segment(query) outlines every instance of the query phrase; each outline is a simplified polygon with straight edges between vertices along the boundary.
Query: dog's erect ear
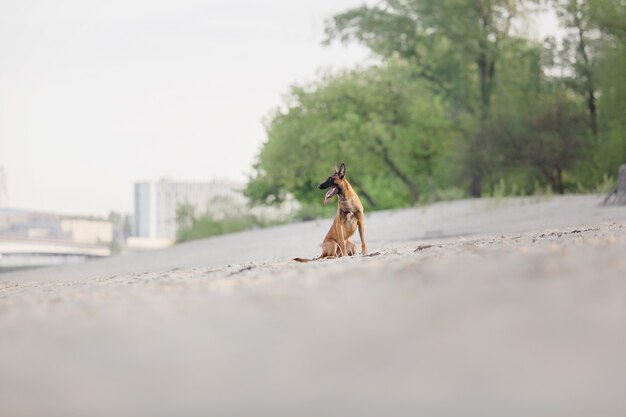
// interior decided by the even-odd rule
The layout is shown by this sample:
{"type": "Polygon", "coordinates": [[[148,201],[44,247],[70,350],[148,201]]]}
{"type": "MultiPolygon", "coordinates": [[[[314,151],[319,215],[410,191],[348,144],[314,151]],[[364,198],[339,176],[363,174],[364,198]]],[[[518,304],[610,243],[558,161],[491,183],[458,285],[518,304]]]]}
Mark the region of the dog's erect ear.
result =
{"type": "Polygon", "coordinates": [[[338,177],[342,179],[345,177],[346,171],[346,167],[344,163],[341,163],[341,164],[338,171],[337,170],[338,177]]]}

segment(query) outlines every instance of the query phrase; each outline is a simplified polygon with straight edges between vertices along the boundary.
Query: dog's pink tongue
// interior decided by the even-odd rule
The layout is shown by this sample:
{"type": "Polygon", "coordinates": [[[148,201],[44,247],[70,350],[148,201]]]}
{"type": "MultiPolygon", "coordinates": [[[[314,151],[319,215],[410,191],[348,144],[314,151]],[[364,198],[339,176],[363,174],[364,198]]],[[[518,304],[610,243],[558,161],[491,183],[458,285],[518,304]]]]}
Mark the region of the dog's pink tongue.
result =
{"type": "Polygon", "coordinates": [[[332,197],[333,194],[335,189],[334,187],[331,187],[327,192],[324,199],[324,204],[326,205],[329,198],[332,197]]]}

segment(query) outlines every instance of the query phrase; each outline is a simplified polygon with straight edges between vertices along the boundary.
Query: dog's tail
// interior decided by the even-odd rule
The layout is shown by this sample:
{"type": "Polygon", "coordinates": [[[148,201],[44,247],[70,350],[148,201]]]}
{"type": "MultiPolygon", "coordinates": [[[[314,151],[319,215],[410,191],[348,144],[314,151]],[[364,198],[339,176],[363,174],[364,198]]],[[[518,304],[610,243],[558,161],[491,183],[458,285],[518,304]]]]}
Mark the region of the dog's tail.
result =
{"type": "Polygon", "coordinates": [[[297,257],[292,259],[297,262],[304,263],[314,261],[320,259],[318,258],[314,258],[310,259],[297,257]]]}

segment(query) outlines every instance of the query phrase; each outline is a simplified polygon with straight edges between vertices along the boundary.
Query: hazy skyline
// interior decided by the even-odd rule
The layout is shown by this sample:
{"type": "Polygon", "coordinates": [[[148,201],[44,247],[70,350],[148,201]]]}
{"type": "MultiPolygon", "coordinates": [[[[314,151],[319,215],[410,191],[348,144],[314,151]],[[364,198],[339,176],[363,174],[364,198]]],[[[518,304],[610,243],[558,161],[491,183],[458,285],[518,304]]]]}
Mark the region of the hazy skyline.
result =
{"type": "Polygon", "coordinates": [[[265,137],[262,121],[279,104],[291,84],[315,80],[318,70],[345,68],[367,60],[369,53],[359,46],[321,46],[325,19],[342,10],[363,4],[363,0],[275,0],[260,2],[223,0],[203,1],[147,1],[143,0],[96,2],[73,0],[48,2],[37,0],[14,2],[0,0],[0,147],[0,165],[6,169],[9,206],[43,211],[104,215],[111,210],[132,212],[133,182],[168,178],[199,181],[220,177],[243,181],[265,137]]]}
{"type": "Polygon", "coordinates": [[[0,2],[0,161],[7,174],[10,206],[44,211],[105,214],[110,210],[132,211],[132,185],[134,181],[153,180],[165,176],[183,180],[207,180],[216,177],[243,181],[265,136],[261,120],[281,102],[281,97],[294,82],[312,81],[320,68],[343,68],[363,60],[368,53],[360,47],[322,46],[324,20],[338,11],[364,3],[360,0],[277,0],[262,2],[236,1],[150,1],[137,0],[101,2],[67,1],[44,2],[40,1],[0,2]]]}

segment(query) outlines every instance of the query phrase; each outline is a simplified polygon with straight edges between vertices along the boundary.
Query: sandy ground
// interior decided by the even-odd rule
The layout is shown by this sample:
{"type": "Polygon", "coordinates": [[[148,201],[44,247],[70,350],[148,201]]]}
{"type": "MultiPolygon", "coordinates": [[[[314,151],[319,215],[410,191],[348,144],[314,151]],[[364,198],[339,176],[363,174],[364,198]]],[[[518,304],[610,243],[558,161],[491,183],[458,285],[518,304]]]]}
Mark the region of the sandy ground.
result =
{"type": "Polygon", "coordinates": [[[298,264],[288,259],[293,256],[315,256],[329,221],[305,223],[220,237],[160,251],[77,265],[0,275],[0,416],[526,416],[626,416],[626,208],[598,208],[599,195],[541,200],[523,199],[453,202],[425,208],[372,214],[367,220],[370,251],[382,254],[298,264]]]}

